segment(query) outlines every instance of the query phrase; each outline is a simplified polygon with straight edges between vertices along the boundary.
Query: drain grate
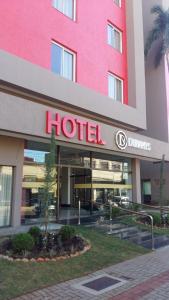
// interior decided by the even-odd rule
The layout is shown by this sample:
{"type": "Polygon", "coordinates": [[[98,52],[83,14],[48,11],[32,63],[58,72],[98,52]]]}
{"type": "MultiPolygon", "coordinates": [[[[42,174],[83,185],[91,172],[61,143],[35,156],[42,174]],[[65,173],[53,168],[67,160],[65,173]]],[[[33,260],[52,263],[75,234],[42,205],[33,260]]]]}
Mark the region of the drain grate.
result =
{"type": "Polygon", "coordinates": [[[107,276],[106,276],[99,278],[91,281],[85,284],[82,285],[84,286],[94,290],[99,291],[111,286],[112,286],[120,282],[119,280],[111,278],[107,276]]]}
{"type": "Polygon", "coordinates": [[[98,295],[109,291],[118,287],[119,287],[127,282],[127,280],[111,276],[106,274],[102,274],[93,278],[83,281],[77,284],[73,285],[73,287],[87,292],[94,295],[98,295]]]}

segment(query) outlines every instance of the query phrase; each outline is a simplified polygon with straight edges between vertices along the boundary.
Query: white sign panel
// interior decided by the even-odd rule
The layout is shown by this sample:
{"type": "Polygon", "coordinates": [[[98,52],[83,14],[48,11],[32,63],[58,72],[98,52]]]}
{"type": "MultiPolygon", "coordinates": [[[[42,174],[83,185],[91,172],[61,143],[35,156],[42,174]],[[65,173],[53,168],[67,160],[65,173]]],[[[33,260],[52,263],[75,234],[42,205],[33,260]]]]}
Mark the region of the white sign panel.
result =
{"type": "Polygon", "coordinates": [[[126,137],[128,136],[122,131],[120,130],[116,133],[115,140],[116,144],[118,148],[122,150],[126,149],[126,147],[130,147],[140,149],[147,151],[151,151],[151,143],[136,139],[130,137],[126,137]]]}

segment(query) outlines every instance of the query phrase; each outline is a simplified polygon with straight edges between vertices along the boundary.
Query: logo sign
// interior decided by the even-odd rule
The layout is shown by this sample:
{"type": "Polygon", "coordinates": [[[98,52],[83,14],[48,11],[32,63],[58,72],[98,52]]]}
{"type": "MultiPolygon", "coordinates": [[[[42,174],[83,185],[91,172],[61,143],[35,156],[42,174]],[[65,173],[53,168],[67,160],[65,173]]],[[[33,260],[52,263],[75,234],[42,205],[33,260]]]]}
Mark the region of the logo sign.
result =
{"type": "Polygon", "coordinates": [[[148,151],[151,151],[151,143],[147,142],[132,138],[128,138],[128,146],[131,147],[140,149],[148,151]]]}
{"type": "Polygon", "coordinates": [[[115,140],[117,147],[121,150],[123,150],[127,148],[125,147],[130,147],[139,149],[147,151],[151,151],[151,143],[136,139],[129,137],[128,138],[124,132],[120,130],[120,131],[117,132],[115,136],[115,140]]]}
{"type": "Polygon", "coordinates": [[[124,150],[127,146],[128,142],[126,134],[122,131],[118,131],[116,134],[115,139],[116,144],[119,149],[124,150]]]}

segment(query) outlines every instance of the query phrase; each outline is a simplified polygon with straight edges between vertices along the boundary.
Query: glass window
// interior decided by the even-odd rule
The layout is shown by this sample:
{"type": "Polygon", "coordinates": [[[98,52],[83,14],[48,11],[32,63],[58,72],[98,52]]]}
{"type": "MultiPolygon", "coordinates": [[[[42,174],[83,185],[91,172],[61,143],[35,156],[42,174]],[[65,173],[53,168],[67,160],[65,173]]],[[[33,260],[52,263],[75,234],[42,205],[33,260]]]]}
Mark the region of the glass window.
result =
{"type": "Polygon", "coordinates": [[[110,45],[117,50],[120,50],[118,51],[122,52],[122,34],[118,29],[113,26],[109,24],[108,25],[108,44],[110,45]]]}
{"type": "Polygon", "coordinates": [[[9,226],[11,222],[11,206],[12,190],[13,172],[13,168],[11,167],[4,166],[0,166],[0,227],[9,226]]]}
{"type": "Polygon", "coordinates": [[[72,19],[74,19],[74,11],[75,1],[73,0],[54,0],[53,3],[54,8],[55,8],[67,16],[72,19]]]}
{"type": "Polygon", "coordinates": [[[122,102],[123,102],[123,81],[117,77],[111,74],[109,74],[108,77],[108,96],[112,98],[117,101],[122,102]]]}
{"type": "Polygon", "coordinates": [[[65,48],[55,43],[52,43],[51,56],[51,67],[53,72],[70,80],[74,80],[74,54],[69,51],[65,48]]]}
{"type": "Polygon", "coordinates": [[[94,201],[95,201],[101,204],[109,200],[113,200],[116,196],[116,200],[120,201],[121,197],[125,195],[127,200],[132,200],[132,183],[131,162],[131,158],[124,158],[110,155],[106,154],[96,153],[92,153],[92,177],[93,189],[94,201]]]}
{"type": "Polygon", "coordinates": [[[65,147],[61,147],[60,154],[61,154],[60,161],[61,165],[78,166],[86,168],[90,168],[90,153],[89,151],[81,150],[73,148],[65,147]]]}
{"type": "Polygon", "coordinates": [[[143,182],[143,194],[146,195],[151,195],[151,181],[147,181],[149,180],[143,182]]]}
{"type": "Polygon", "coordinates": [[[114,2],[117,6],[121,7],[121,0],[114,0],[114,2]]]}
{"type": "MultiPolygon", "coordinates": [[[[43,216],[43,204],[44,206],[43,199],[44,195],[45,173],[46,172],[45,163],[46,159],[49,152],[49,144],[38,143],[33,141],[28,141],[24,153],[23,177],[22,186],[22,195],[21,216],[21,220],[22,224],[33,224],[39,221],[43,216]]],[[[57,179],[55,184],[52,186],[49,195],[49,204],[48,208],[49,216],[49,220],[51,221],[55,220],[55,209],[56,201],[57,183],[57,179]]],[[[57,168],[55,168],[53,172],[57,172],[57,168]]]]}

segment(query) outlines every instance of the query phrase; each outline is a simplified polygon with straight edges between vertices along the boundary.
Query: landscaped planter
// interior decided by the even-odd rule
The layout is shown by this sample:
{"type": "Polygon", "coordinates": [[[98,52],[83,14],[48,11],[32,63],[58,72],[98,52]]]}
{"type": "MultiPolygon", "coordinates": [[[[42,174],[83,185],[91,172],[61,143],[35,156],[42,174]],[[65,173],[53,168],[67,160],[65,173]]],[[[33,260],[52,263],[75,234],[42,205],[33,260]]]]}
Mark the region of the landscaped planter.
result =
{"type": "Polygon", "coordinates": [[[35,262],[39,263],[44,262],[56,261],[68,259],[79,256],[90,250],[91,246],[92,245],[88,245],[84,247],[84,250],[76,252],[77,253],[63,256],[58,256],[49,258],[47,257],[42,258],[44,257],[32,258],[16,258],[5,255],[0,254],[0,259],[5,259],[9,261],[24,262],[35,262]]]}
{"type": "Polygon", "coordinates": [[[70,258],[78,256],[84,253],[90,249],[90,243],[80,236],[76,235],[74,227],[68,226],[67,225],[62,227],[59,233],[48,233],[44,234],[38,227],[32,227],[29,231],[29,233],[19,234],[13,237],[6,238],[5,240],[0,243],[0,257],[9,261],[30,262],[41,262],[56,261],[70,258]]]}

